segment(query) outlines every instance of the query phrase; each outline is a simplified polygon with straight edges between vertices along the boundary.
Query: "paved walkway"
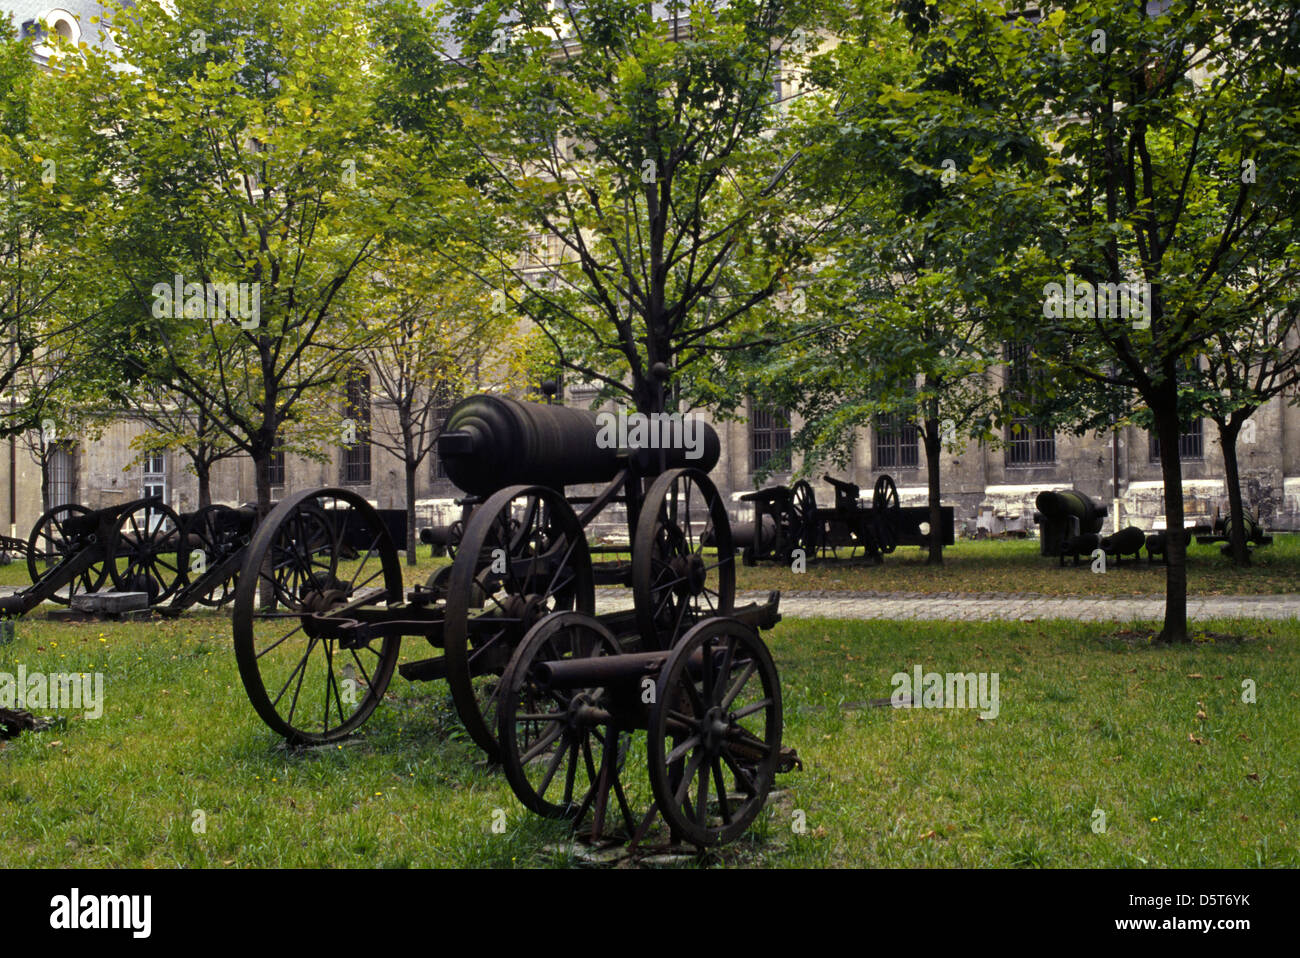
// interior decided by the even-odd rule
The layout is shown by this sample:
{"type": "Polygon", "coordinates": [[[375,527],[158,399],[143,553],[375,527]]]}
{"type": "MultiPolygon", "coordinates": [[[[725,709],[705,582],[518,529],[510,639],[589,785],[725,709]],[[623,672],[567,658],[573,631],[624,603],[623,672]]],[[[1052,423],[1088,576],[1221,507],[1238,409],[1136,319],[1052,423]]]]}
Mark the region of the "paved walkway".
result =
{"type": "MultiPolygon", "coordinates": [[[[1021,594],[987,594],[977,595],[859,592],[793,591],[781,594],[781,615],[792,618],[949,620],[968,621],[1066,619],[1102,621],[1161,620],[1164,613],[1164,597],[1056,597],[1021,594]]],[[[1300,593],[1259,596],[1188,596],[1189,619],[1240,618],[1284,619],[1300,616],[1300,593]]],[[[631,607],[631,593],[611,594],[612,590],[598,589],[597,612],[631,607]]],[[[737,603],[766,599],[767,592],[737,592],[737,603]]]]}

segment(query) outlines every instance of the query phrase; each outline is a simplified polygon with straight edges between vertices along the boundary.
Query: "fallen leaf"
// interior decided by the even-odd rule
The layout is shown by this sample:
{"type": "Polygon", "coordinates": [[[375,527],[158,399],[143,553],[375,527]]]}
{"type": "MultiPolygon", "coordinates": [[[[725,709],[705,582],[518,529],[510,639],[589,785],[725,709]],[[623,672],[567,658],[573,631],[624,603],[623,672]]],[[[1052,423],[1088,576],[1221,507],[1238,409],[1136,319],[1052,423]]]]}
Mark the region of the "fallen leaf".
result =
{"type": "Polygon", "coordinates": [[[925,840],[930,839],[936,837],[936,832],[932,829],[925,834],[920,836],[920,840],[925,840]]]}
{"type": "Polygon", "coordinates": [[[1202,721],[1206,720],[1207,716],[1204,711],[1198,710],[1196,714],[1196,718],[1202,721]]]}
{"type": "Polygon", "coordinates": [[[1246,774],[1246,778],[1253,781],[1259,781],[1259,777],[1258,773],[1251,772],[1246,774]]]}
{"type": "Polygon", "coordinates": [[[1195,744],[1200,745],[1204,744],[1204,741],[1193,733],[1189,733],[1189,741],[1195,744]]]}

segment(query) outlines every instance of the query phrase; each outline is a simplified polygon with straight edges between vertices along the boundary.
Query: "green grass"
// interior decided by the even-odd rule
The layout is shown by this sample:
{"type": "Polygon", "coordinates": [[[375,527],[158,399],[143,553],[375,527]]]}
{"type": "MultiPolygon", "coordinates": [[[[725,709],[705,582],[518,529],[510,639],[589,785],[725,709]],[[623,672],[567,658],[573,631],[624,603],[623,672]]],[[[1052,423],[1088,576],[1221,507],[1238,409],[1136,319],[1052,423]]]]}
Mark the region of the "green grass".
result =
{"type": "MultiPolygon", "coordinates": [[[[712,864],[783,866],[1300,866],[1300,683],[1300,622],[1214,623],[1206,629],[1239,635],[1175,649],[1149,647],[1110,626],[1062,622],[967,624],[788,621],[769,634],[785,688],[786,741],[798,748],[806,769],[780,778],[783,790],[744,840],[702,861],[712,864]],[[997,671],[1002,711],[992,722],[962,710],[893,710],[864,704],[891,694],[890,676],[920,663],[927,671],[997,671]],[[1257,684],[1257,703],[1242,703],[1241,682],[1248,677],[1257,684]],[[1106,833],[1092,832],[1095,809],[1106,812],[1106,833]],[[794,833],[795,811],[803,812],[807,831],[794,833]]],[[[0,866],[542,866],[568,863],[563,825],[538,819],[518,805],[499,772],[487,767],[459,729],[442,684],[409,685],[400,678],[360,736],[342,746],[300,753],[286,752],[248,706],[232,657],[228,619],[205,613],[175,622],[71,625],[21,619],[16,642],[0,647],[0,671],[99,671],[105,675],[105,714],[96,722],[71,714],[65,727],[24,735],[0,746],[0,866]],[[206,814],[206,833],[193,831],[196,810],[206,814]],[[501,811],[505,832],[491,830],[501,811]]],[[[644,771],[634,753],[624,777],[639,801],[645,798],[644,771]]],[[[412,640],[403,657],[424,654],[412,640]]]]}
{"type": "MultiPolygon", "coordinates": [[[[878,567],[859,562],[814,562],[801,575],[773,562],[738,570],[738,587],[750,589],[783,589],[865,590],[924,593],[1034,593],[1048,595],[1164,595],[1166,568],[1160,564],[1152,565],[1126,560],[1122,566],[1109,565],[1106,574],[1092,574],[1089,562],[1059,568],[1058,560],[1040,556],[1038,539],[1003,539],[995,540],[961,540],[945,550],[943,567],[927,566],[925,552],[915,547],[900,547],[878,567]]],[[[1214,545],[1200,546],[1193,541],[1188,550],[1189,593],[1196,595],[1230,595],[1273,594],[1300,591],[1300,535],[1276,535],[1272,545],[1254,549],[1251,567],[1238,569],[1214,545]]]]}
{"type": "MultiPolygon", "coordinates": [[[[923,593],[1030,593],[1065,596],[1100,596],[1164,595],[1165,567],[1141,562],[1109,567],[1105,575],[1092,574],[1088,563],[1060,568],[1055,559],[1040,557],[1038,540],[1001,539],[997,540],[961,540],[946,550],[943,567],[927,566],[925,552],[915,547],[900,548],[877,567],[858,561],[826,561],[810,563],[803,574],[772,562],[749,568],[737,562],[737,588],[746,589],[877,591],[923,593]]],[[[1238,569],[1214,546],[1189,546],[1189,592],[1194,595],[1240,595],[1275,594],[1300,591],[1300,534],[1276,535],[1272,545],[1254,549],[1251,567],[1238,569]]],[[[421,581],[450,560],[430,558],[428,547],[421,547],[416,568],[401,564],[407,587],[421,581]]],[[[25,586],[30,582],[24,562],[0,567],[0,586],[25,586]]],[[[596,556],[597,560],[616,556],[596,556]]]]}

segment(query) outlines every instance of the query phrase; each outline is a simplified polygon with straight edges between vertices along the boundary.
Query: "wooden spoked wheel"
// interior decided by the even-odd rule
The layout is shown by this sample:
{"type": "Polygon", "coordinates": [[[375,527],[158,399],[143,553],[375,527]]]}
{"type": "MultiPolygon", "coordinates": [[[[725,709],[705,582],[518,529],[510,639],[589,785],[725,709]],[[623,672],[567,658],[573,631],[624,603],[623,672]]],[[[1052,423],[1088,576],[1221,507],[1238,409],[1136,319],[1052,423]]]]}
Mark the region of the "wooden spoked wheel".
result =
{"type": "Polygon", "coordinates": [[[179,516],[160,500],[150,500],[121,516],[108,546],[108,568],[115,588],[121,591],[145,592],[150,606],[164,602],[177,592],[185,582],[184,551],[179,516]]]}
{"type": "MultiPolygon", "coordinates": [[[[90,510],[78,504],[65,504],[54,507],[41,515],[33,527],[28,539],[27,564],[29,575],[33,583],[56,566],[64,559],[80,549],[93,543],[93,532],[89,536],[67,529],[68,518],[90,515],[90,510]]],[[[102,587],[108,575],[107,564],[101,561],[93,564],[66,587],[66,594],[55,594],[50,596],[51,601],[65,605],[69,604],[73,595],[96,592],[102,587]]]]}
{"type": "Polygon", "coordinates": [[[732,617],[718,617],[696,625],[673,650],[660,675],[649,723],[647,753],[650,779],[659,812],[674,832],[701,848],[726,843],[739,836],[760,813],[772,787],[780,756],[783,717],[779,678],[771,655],[755,631],[732,617]]]}
{"type": "Polygon", "coordinates": [[[873,490],[872,526],[876,544],[881,553],[889,554],[896,550],[898,542],[898,519],[901,508],[898,492],[893,479],[887,475],[882,475],[876,480],[873,490]]]}
{"type": "Polygon", "coordinates": [[[542,486],[513,486],[500,490],[475,508],[467,524],[447,584],[443,638],[447,678],[457,710],[468,733],[493,762],[499,759],[497,713],[502,675],[514,651],[534,624],[558,611],[594,612],[594,586],[590,556],[583,530],[572,508],[557,491],[542,486]]]}
{"type": "Polygon", "coordinates": [[[815,557],[820,546],[819,525],[815,493],[811,485],[805,480],[798,480],[791,489],[791,496],[797,545],[804,550],[807,560],[815,557]]]}
{"type": "Polygon", "coordinates": [[[242,680],[254,708],[266,724],[294,744],[319,744],[345,737],[365,722],[385,693],[397,661],[401,639],[392,636],[344,641],[327,635],[316,616],[345,620],[350,606],[380,606],[402,601],[402,578],[396,548],[378,513],[362,498],[349,490],[321,489],[297,494],[281,502],[263,521],[251,541],[236,585],[232,618],[236,658],[242,680]]]}
{"type": "Polygon", "coordinates": [[[503,771],[516,796],[524,806],[543,817],[581,822],[589,810],[592,815],[591,836],[598,837],[603,833],[612,795],[629,835],[636,825],[618,775],[628,736],[611,713],[614,703],[606,688],[598,686],[572,689],[551,688],[546,677],[548,668],[555,663],[621,654],[617,639],[593,617],[575,612],[562,612],[544,618],[531,629],[516,650],[501,680],[499,715],[499,738],[503,771]]]}
{"type": "Polygon", "coordinates": [[[734,607],[735,581],[735,555],[725,502],[705,473],[691,469],[673,469],[659,476],[649,489],[639,518],[633,543],[632,580],[638,630],[647,650],[670,648],[691,625],[708,616],[729,614],[734,607]]]}

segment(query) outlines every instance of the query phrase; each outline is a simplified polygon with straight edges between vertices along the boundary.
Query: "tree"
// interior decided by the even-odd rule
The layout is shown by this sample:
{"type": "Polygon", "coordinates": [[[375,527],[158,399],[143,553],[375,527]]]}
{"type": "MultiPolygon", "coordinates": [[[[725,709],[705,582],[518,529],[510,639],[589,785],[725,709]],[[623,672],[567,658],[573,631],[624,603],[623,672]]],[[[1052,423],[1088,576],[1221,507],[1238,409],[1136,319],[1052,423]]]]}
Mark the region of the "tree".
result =
{"type": "MultiPolygon", "coordinates": [[[[1021,300],[1026,290],[1042,291],[1034,336],[1035,353],[1050,365],[1058,391],[1078,391],[1078,419],[1103,418],[1118,396],[1138,398],[1159,441],[1168,528],[1183,529],[1182,469],[1177,449],[1181,423],[1190,412],[1184,369],[1231,322],[1218,305],[1225,290],[1250,287],[1249,272],[1288,248],[1300,197],[1300,125],[1293,68],[1300,60],[1295,7],[1278,2],[1205,4],[1175,0],[1160,11],[1112,1],[1055,8],[1027,21],[975,2],[944,4],[942,20],[913,7],[910,16],[931,69],[950,78],[963,97],[975,103],[996,89],[1014,114],[1032,119],[1040,142],[1056,151],[1045,171],[1026,175],[1021,189],[1010,194],[1021,206],[1025,232],[1008,295],[1021,300]],[[1274,184],[1265,192],[1256,177],[1274,184]]],[[[1185,547],[1181,536],[1170,536],[1163,641],[1187,642],[1185,547]]]]}
{"type": "Polygon", "coordinates": [[[419,151],[398,136],[375,107],[377,49],[366,41],[369,14],[363,3],[180,0],[170,12],[152,2],[113,10],[114,50],[85,50],[81,59],[65,64],[65,78],[90,113],[116,189],[88,216],[103,275],[117,276],[135,305],[132,351],[136,374],[180,394],[203,420],[254,462],[259,511],[270,508],[270,460],[279,449],[319,456],[322,441],[338,420],[323,414],[341,376],[354,364],[356,352],[374,336],[347,297],[350,285],[412,207],[428,200],[419,151]]]}
{"type": "MultiPolygon", "coordinates": [[[[1272,283],[1256,283],[1255,289],[1227,294],[1242,319],[1216,331],[1211,348],[1206,351],[1199,365],[1199,405],[1217,426],[1225,468],[1225,481],[1229,502],[1229,547],[1234,563],[1240,566],[1249,564],[1237,446],[1243,426],[1260,407],[1275,397],[1293,394],[1300,381],[1300,303],[1294,300],[1281,309],[1272,309],[1268,304],[1275,304],[1287,293],[1271,288],[1272,283]]],[[[1288,264],[1283,273],[1290,274],[1293,267],[1288,264]]]]}
{"type": "Polygon", "coordinates": [[[418,471],[433,450],[451,401],[477,382],[486,364],[505,382],[519,379],[509,371],[520,355],[513,319],[503,312],[491,313],[489,301],[478,284],[444,260],[430,263],[406,247],[398,247],[381,257],[368,279],[368,302],[379,332],[363,353],[373,378],[376,403],[391,410],[392,416],[371,424],[370,440],[403,462],[407,517],[406,562],[416,565],[416,479],[418,471]]]}
{"type": "Polygon", "coordinates": [[[972,105],[925,68],[901,24],[882,26],[869,19],[859,38],[845,38],[817,80],[843,93],[842,121],[816,170],[828,190],[837,179],[864,184],[845,218],[842,237],[798,296],[808,308],[791,319],[800,334],[758,354],[760,390],[803,415],[804,422],[797,439],[808,462],[827,454],[845,460],[861,424],[887,416],[915,423],[925,448],[930,516],[929,563],[942,564],[941,462],[943,449],[970,441],[997,443],[993,428],[1019,400],[998,388],[990,372],[1003,358],[995,315],[1003,312],[1005,254],[1019,243],[1019,228],[1001,193],[1019,182],[1001,171],[1041,165],[1043,158],[1022,118],[1003,116],[997,97],[972,105]]]}
{"type": "Polygon", "coordinates": [[[834,120],[833,96],[797,93],[789,82],[814,53],[820,8],[763,0],[654,6],[609,0],[580,4],[448,1],[436,21],[413,18],[393,26],[390,42],[401,70],[407,124],[443,141],[463,139],[482,161],[473,181],[483,197],[444,228],[493,261],[492,270],[469,267],[504,305],[535,321],[553,343],[561,367],[650,413],[680,400],[692,405],[707,393],[718,357],[761,336],[751,311],[780,292],[787,277],[807,264],[844,209],[843,198],[816,196],[801,186],[800,166],[811,131],[834,120]],[[498,233],[535,234],[528,258],[476,239],[493,233],[484,222],[499,224],[498,233]],[[791,96],[774,103],[777,78],[791,96]],[[441,49],[457,49],[455,62],[441,55],[441,49]]]}

